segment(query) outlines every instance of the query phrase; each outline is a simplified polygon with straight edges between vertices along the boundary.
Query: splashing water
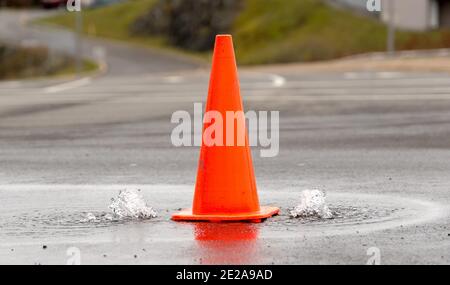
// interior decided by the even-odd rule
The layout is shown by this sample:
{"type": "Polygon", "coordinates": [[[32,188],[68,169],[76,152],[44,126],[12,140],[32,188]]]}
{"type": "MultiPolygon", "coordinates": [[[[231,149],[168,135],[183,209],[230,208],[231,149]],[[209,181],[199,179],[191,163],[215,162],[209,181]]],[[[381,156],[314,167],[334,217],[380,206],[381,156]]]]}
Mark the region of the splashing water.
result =
{"type": "Polygon", "coordinates": [[[155,210],[147,205],[142,195],[139,190],[132,189],[120,190],[118,197],[116,199],[112,198],[109,207],[115,217],[121,218],[144,219],[148,219],[157,217],[157,214],[155,210]]]}
{"type": "Polygon", "coordinates": [[[92,213],[87,213],[85,219],[84,219],[80,222],[93,222],[97,220],[96,216],[92,213]]]}
{"type": "Polygon", "coordinates": [[[300,204],[290,211],[290,215],[295,218],[299,217],[301,218],[312,217],[316,217],[324,219],[330,219],[334,216],[326,204],[326,199],[325,193],[319,190],[305,190],[301,192],[300,199],[300,204]]]}

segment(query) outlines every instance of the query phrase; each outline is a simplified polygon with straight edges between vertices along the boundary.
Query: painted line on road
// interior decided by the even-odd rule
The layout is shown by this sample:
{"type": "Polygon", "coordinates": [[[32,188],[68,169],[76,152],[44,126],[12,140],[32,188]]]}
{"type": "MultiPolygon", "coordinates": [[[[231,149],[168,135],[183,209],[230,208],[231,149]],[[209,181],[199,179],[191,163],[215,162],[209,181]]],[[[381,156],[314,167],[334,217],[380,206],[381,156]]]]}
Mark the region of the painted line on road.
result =
{"type": "Polygon", "coordinates": [[[81,87],[90,84],[92,80],[91,79],[90,77],[86,77],[80,79],[52,86],[44,88],[44,92],[47,93],[56,93],[72,89],[81,87]]]}
{"type": "MultiPolygon", "coordinates": [[[[319,101],[426,101],[433,100],[446,101],[450,100],[450,95],[440,94],[422,96],[424,95],[415,95],[417,96],[409,95],[283,95],[275,96],[268,94],[270,95],[258,95],[246,96],[244,99],[245,102],[258,102],[281,101],[290,102],[295,101],[312,101],[310,102],[319,101]]],[[[192,102],[200,102],[206,99],[202,96],[135,96],[132,98],[124,98],[124,100],[119,99],[109,103],[151,103],[149,104],[158,103],[179,103],[183,102],[187,103],[192,102]]]]}
{"type": "Polygon", "coordinates": [[[182,76],[174,75],[172,76],[167,76],[163,78],[163,80],[165,83],[174,84],[183,82],[184,78],[182,76]]]}
{"type": "Polygon", "coordinates": [[[0,86],[3,88],[1,89],[6,88],[16,88],[21,87],[21,84],[22,82],[18,80],[14,80],[10,81],[6,81],[2,82],[0,86]]]}
{"type": "Polygon", "coordinates": [[[344,79],[348,80],[359,79],[361,78],[360,74],[356,72],[347,72],[343,74],[344,79]]]}
{"type": "Polygon", "coordinates": [[[450,95],[446,94],[436,94],[424,95],[420,94],[412,95],[397,95],[389,94],[385,95],[381,94],[375,95],[292,95],[268,96],[249,96],[244,99],[244,101],[268,101],[272,100],[283,101],[283,100],[288,101],[418,101],[441,100],[450,100],[450,95]]]}
{"type": "Polygon", "coordinates": [[[347,80],[361,80],[382,79],[395,79],[406,78],[405,74],[400,72],[393,72],[385,71],[383,72],[374,72],[376,73],[368,72],[346,72],[343,74],[343,78],[347,80]]]}
{"type": "Polygon", "coordinates": [[[390,72],[387,71],[383,72],[378,72],[374,75],[378,78],[383,79],[390,79],[402,78],[406,77],[402,74],[404,73],[396,72],[390,72]]]}
{"type": "Polygon", "coordinates": [[[283,77],[279,75],[275,74],[271,74],[270,77],[272,81],[272,86],[275,87],[281,87],[285,85],[286,83],[286,79],[283,77]]]}

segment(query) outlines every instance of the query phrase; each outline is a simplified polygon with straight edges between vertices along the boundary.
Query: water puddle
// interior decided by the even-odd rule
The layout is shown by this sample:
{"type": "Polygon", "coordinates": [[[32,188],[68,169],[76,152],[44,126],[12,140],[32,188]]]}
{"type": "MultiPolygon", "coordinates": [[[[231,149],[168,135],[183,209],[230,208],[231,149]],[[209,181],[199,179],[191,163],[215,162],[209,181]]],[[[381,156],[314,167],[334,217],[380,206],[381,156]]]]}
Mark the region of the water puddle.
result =
{"type": "Polygon", "coordinates": [[[252,240],[255,235],[261,238],[275,238],[322,235],[343,235],[368,232],[421,223],[445,216],[448,209],[434,202],[403,198],[398,196],[329,192],[326,196],[318,190],[298,191],[294,189],[275,191],[260,191],[261,205],[280,205],[281,213],[261,224],[257,224],[244,231],[235,231],[236,225],[221,226],[195,223],[178,223],[170,220],[170,215],[181,207],[191,205],[193,186],[153,185],[142,185],[136,190],[118,190],[125,189],[112,186],[66,186],[62,189],[54,187],[54,189],[33,189],[29,187],[21,190],[5,189],[0,186],[0,199],[7,202],[0,212],[0,241],[5,242],[18,242],[44,238],[48,241],[62,242],[88,240],[94,236],[99,240],[114,240],[115,236],[126,237],[133,233],[138,239],[150,241],[174,241],[187,240],[208,241],[223,238],[228,232],[235,233],[239,240],[248,239],[252,240]],[[147,202],[158,206],[158,211],[148,206],[147,202]]]}
{"type": "Polygon", "coordinates": [[[148,221],[157,217],[157,213],[153,208],[148,206],[140,190],[138,189],[127,189],[120,190],[116,198],[110,198],[110,205],[104,208],[109,208],[109,211],[90,211],[89,207],[80,207],[74,203],[61,208],[27,209],[28,211],[13,215],[4,214],[4,223],[0,223],[0,228],[5,229],[4,234],[11,236],[19,236],[26,235],[30,237],[42,237],[61,234],[73,236],[89,235],[91,231],[102,232],[107,232],[109,228],[129,224],[136,224],[148,221]]]}

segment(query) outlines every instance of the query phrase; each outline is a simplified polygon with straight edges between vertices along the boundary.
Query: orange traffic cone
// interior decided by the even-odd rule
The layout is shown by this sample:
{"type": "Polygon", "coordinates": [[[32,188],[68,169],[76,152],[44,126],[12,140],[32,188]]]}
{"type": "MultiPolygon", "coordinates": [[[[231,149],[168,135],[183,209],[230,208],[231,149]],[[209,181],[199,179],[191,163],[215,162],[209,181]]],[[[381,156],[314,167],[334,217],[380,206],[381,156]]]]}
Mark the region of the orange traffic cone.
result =
{"type": "MultiPolygon", "coordinates": [[[[255,179],[248,139],[244,120],[242,128],[245,132],[245,145],[210,145],[202,144],[193,204],[193,208],[181,211],[172,215],[172,219],[176,221],[246,221],[259,222],[278,213],[279,209],[275,207],[260,207],[257,192],[255,179]]],[[[242,100],[240,94],[237,70],[231,35],[217,35],[215,44],[209,90],[206,108],[206,112],[213,111],[219,112],[225,119],[227,111],[238,112],[243,112],[242,100]]],[[[238,137],[237,131],[240,127],[234,127],[234,138],[238,137]]],[[[212,124],[204,122],[204,131],[212,124]]]]}

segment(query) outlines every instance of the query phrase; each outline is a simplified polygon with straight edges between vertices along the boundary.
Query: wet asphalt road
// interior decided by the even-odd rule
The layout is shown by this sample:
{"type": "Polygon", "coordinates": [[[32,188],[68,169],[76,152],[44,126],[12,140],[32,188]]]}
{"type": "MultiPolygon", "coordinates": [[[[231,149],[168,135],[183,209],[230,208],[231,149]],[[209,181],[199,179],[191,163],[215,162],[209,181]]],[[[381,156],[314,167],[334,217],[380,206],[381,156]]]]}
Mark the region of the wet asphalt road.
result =
{"type": "MultiPolygon", "coordinates": [[[[144,51],[137,61],[124,45],[95,40],[85,42],[107,50],[110,72],[100,77],[61,82],[56,80],[14,81],[0,83],[0,194],[1,202],[0,263],[67,263],[67,247],[76,246],[82,251],[83,263],[184,263],[366,264],[368,248],[379,247],[383,264],[450,263],[450,226],[447,211],[450,199],[450,75],[442,73],[414,73],[369,71],[307,74],[284,68],[240,70],[242,93],[246,110],[280,110],[280,154],[273,158],[260,158],[258,148],[253,148],[253,159],[262,202],[281,206],[285,213],[274,221],[259,225],[206,225],[178,224],[167,221],[170,212],[190,204],[199,150],[195,147],[174,148],[169,141],[174,125],[170,123],[171,114],[177,110],[193,111],[193,103],[205,101],[208,85],[208,71],[189,61],[144,51]],[[79,215],[86,211],[106,211],[109,200],[122,187],[135,184],[144,185],[148,202],[162,213],[159,220],[115,226],[108,225],[75,227],[79,215]],[[369,209],[368,214],[361,214],[359,219],[339,222],[335,225],[326,227],[313,223],[305,230],[293,222],[285,223],[287,209],[295,205],[295,192],[317,187],[330,193],[330,203],[347,211],[353,205],[358,209],[369,209]],[[409,199],[425,203],[428,207],[417,208],[409,199]],[[98,185],[79,190],[75,187],[83,184],[98,185]],[[439,213],[429,214],[430,208],[440,208],[439,213]],[[390,212],[409,213],[398,217],[390,212]],[[371,223],[371,217],[384,219],[371,223]]],[[[0,20],[8,19],[11,29],[18,26],[2,10],[0,20]]],[[[40,28],[39,40],[47,43],[48,31],[40,28]]],[[[12,37],[4,29],[0,29],[0,38],[12,37]]]]}

